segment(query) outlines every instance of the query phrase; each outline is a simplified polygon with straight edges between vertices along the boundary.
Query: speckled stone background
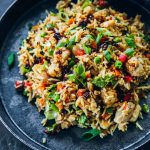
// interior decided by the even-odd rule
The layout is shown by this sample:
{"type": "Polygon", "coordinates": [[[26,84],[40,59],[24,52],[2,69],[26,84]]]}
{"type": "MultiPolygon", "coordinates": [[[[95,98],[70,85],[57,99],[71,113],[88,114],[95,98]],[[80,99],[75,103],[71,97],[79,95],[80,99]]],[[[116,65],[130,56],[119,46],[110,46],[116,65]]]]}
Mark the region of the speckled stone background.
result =
{"type": "MultiPolygon", "coordinates": [[[[0,150],[29,150],[31,149],[27,147],[19,141],[12,135],[7,130],[2,124],[1,122],[0,124],[0,150]]],[[[14,0],[0,0],[0,17],[7,8],[14,0]]],[[[150,0],[139,0],[140,3],[144,5],[148,8],[150,9],[150,0]]],[[[140,150],[149,150],[150,148],[150,142],[149,142],[139,149],[140,150]]]]}

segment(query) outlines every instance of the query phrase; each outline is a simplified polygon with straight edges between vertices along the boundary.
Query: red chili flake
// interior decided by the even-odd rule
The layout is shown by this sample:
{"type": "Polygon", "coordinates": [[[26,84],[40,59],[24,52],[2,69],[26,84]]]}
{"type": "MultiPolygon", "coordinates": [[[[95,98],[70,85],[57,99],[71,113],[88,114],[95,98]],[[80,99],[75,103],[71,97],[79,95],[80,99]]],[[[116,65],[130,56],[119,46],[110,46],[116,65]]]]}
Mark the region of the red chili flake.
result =
{"type": "Polygon", "coordinates": [[[41,64],[44,64],[44,58],[41,58],[40,61],[41,64]]]}
{"type": "Polygon", "coordinates": [[[123,100],[126,101],[130,100],[131,96],[131,93],[128,93],[125,95],[123,100]]]}
{"type": "Polygon", "coordinates": [[[15,87],[17,91],[22,91],[24,88],[24,82],[22,81],[16,81],[15,83],[15,87]]]}
{"type": "Polygon", "coordinates": [[[150,59],[150,54],[146,54],[146,57],[150,59]]]}
{"type": "Polygon", "coordinates": [[[124,77],[125,81],[130,82],[133,80],[132,76],[126,76],[124,77]]]}

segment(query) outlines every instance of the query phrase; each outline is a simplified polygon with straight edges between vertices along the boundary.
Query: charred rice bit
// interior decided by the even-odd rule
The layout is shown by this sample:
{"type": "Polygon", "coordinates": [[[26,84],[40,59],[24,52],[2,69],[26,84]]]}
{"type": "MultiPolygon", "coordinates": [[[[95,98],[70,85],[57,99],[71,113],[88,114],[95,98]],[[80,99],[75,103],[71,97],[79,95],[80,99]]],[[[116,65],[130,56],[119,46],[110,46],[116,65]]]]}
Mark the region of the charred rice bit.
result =
{"type": "Polygon", "coordinates": [[[140,101],[145,90],[149,90],[149,86],[143,85],[145,86],[139,87],[140,83],[147,80],[150,74],[149,43],[145,39],[144,25],[140,20],[140,16],[138,15],[134,18],[128,18],[127,14],[118,12],[107,5],[106,6],[98,0],[91,1],[83,0],[78,1],[76,4],[68,0],[64,1],[60,0],[56,6],[58,13],[50,12],[44,21],[40,22],[31,29],[28,33],[28,37],[24,40],[22,45],[19,50],[18,55],[20,73],[27,78],[23,81],[16,81],[15,87],[19,91],[24,90],[24,94],[28,96],[28,102],[35,100],[38,111],[44,112],[44,123],[47,132],[55,132],[74,126],[78,126],[82,128],[91,128],[97,131],[101,138],[109,134],[113,135],[113,133],[117,128],[122,131],[126,131],[130,122],[136,122],[141,113],[140,101]],[[54,120],[55,123],[51,126],[47,125],[48,120],[54,120]]]}

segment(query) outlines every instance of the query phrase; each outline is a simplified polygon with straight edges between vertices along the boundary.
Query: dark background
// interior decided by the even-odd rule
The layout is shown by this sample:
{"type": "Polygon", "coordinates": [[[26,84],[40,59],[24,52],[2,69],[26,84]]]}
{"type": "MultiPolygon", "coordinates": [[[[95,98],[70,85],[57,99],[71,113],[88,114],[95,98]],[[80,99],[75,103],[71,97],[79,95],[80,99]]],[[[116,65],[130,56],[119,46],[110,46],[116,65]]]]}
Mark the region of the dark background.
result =
{"type": "MultiPolygon", "coordinates": [[[[30,150],[30,148],[29,148],[16,139],[11,133],[10,134],[8,130],[7,132],[7,129],[3,126],[1,122],[0,123],[0,150],[30,150]]],[[[1,16],[8,7],[14,0],[0,0],[0,18],[1,16]]],[[[138,1],[144,6],[148,8],[149,10],[150,8],[150,0],[136,0],[138,1]]],[[[146,144],[139,149],[137,150],[149,150],[150,148],[150,142],[146,144]]]]}

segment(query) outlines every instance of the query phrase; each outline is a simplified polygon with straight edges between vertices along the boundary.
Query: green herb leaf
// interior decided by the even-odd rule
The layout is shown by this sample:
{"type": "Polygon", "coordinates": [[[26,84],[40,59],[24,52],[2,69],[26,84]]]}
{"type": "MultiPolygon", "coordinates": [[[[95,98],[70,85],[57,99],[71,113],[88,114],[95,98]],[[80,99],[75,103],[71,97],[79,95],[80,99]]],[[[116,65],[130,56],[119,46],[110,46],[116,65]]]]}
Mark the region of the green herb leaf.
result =
{"type": "Polygon", "coordinates": [[[107,61],[110,62],[110,61],[112,57],[109,51],[107,49],[105,52],[104,50],[104,55],[107,61]]]}
{"type": "Polygon", "coordinates": [[[57,117],[58,113],[55,111],[46,111],[48,112],[44,112],[45,117],[49,120],[55,119],[57,117]]]}
{"type": "Polygon", "coordinates": [[[129,48],[125,50],[127,51],[123,52],[128,56],[132,57],[134,54],[134,50],[135,49],[129,48]]]}
{"type": "Polygon", "coordinates": [[[91,48],[88,46],[84,44],[83,46],[82,46],[86,54],[90,54],[91,52],[91,48]]]}
{"type": "Polygon", "coordinates": [[[143,104],[142,108],[143,112],[148,113],[149,113],[149,106],[147,104],[143,104]]]}
{"type": "Polygon", "coordinates": [[[80,65],[77,65],[74,69],[75,74],[79,76],[84,72],[85,72],[85,68],[84,68],[83,64],[78,64],[80,65]]]}
{"type": "Polygon", "coordinates": [[[53,93],[52,91],[49,95],[49,99],[50,98],[56,102],[60,99],[60,95],[53,91],[53,93]]]}
{"type": "Polygon", "coordinates": [[[101,131],[96,129],[92,129],[90,130],[87,132],[86,132],[82,135],[82,139],[85,141],[89,141],[96,137],[100,135],[101,131]]]}
{"type": "Polygon", "coordinates": [[[104,78],[100,77],[95,77],[93,81],[92,82],[94,85],[100,88],[104,88],[105,87],[109,84],[115,85],[113,84],[115,84],[114,76],[112,76],[106,75],[104,78]]]}
{"type": "Polygon", "coordinates": [[[121,21],[118,17],[115,17],[115,19],[117,22],[118,23],[122,22],[121,21]]]}
{"type": "Polygon", "coordinates": [[[7,61],[9,69],[10,68],[13,66],[15,59],[15,55],[12,51],[9,55],[7,61]]]}

